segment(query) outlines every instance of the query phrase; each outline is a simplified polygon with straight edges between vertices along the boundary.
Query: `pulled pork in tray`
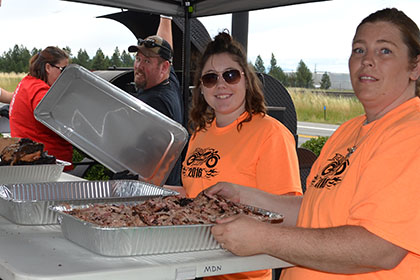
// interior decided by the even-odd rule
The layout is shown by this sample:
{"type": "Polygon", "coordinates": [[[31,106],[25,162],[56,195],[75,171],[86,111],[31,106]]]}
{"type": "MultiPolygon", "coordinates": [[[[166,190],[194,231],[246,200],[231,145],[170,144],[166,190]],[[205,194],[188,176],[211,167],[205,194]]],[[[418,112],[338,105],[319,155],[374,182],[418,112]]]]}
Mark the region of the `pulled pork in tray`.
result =
{"type": "Polygon", "coordinates": [[[28,138],[0,138],[0,166],[9,165],[22,165],[45,164],[56,164],[56,159],[53,155],[48,155],[44,150],[44,145],[41,143],[35,142],[28,138]]]}
{"type": "Polygon", "coordinates": [[[271,217],[266,213],[262,213],[247,206],[231,202],[221,197],[214,197],[206,195],[202,193],[194,199],[184,198],[177,196],[173,196],[154,198],[138,204],[98,204],[85,208],[79,208],[64,212],[88,222],[102,226],[113,227],[148,226],[163,226],[182,225],[205,224],[213,224],[217,218],[226,217],[241,214],[249,215],[263,221],[268,221],[272,223],[280,223],[283,219],[281,215],[275,215],[271,217]]]}

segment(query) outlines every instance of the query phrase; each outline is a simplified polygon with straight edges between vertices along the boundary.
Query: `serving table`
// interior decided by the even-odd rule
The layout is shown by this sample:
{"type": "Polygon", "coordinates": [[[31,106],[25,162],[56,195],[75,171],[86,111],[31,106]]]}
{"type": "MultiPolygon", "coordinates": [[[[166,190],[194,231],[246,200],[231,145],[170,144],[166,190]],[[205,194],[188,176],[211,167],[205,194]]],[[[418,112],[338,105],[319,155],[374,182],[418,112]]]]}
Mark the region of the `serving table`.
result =
{"type": "MultiPolygon", "coordinates": [[[[123,279],[127,280],[134,279],[152,279],[162,280],[166,279],[177,280],[241,272],[290,266],[290,264],[276,258],[266,255],[261,255],[246,257],[238,257],[222,249],[217,250],[129,257],[107,257],[96,254],[73,243],[65,238],[62,233],[59,225],[35,226],[23,226],[17,225],[0,216],[0,278],[4,280],[15,279],[71,279],[78,280],[87,279],[91,280],[98,279],[123,279]]],[[[81,180],[79,178],[64,172],[59,180],[64,181],[81,180]]]]}

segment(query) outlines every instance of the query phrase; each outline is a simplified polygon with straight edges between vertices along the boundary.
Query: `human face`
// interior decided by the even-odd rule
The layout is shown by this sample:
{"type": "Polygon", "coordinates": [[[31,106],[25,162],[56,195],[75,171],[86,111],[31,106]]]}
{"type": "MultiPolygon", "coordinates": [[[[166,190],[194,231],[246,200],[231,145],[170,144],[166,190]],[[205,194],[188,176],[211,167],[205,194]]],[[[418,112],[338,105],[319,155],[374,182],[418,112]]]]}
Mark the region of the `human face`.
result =
{"type": "Polygon", "coordinates": [[[134,66],[134,81],[137,87],[144,90],[152,87],[160,83],[164,80],[164,72],[163,68],[166,61],[159,63],[160,61],[158,57],[148,57],[144,55],[140,52],[138,52],[135,59],[134,66]]]}
{"type": "Polygon", "coordinates": [[[403,41],[401,32],[394,24],[387,22],[374,22],[361,25],[353,40],[352,51],[349,61],[350,77],[355,94],[364,106],[369,121],[376,120],[394,108],[411,98],[415,96],[415,81],[419,76],[418,66],[414,68],[411,64],[408,54],[408,48],[403,41]]]}
{"type": "Polygon", "coordinates": [[[60,60],[59,63],[55,64],[52,64],[46,63],[46,68],[48,84],[49,85],[51,86],[56,80],[58,78],[62,71],[61,69],[65,68],[69,64],[69,60],[67,59],[62,59],[64,60],[60,60]]]}
{"type": "Polygon", "coordinates": [[[221,127],[229,124],[236,120],[245,110],[245,105],[246,87],[245,76],[241,73],[241,78],[237,84],[230,84],[228,83],[220,76],[226,71],[234,69],[238,70],[242,73],[243,71],[239,64],[233,60],[230,54],[226,53],[211,55],[203,67],[202,76],[208,73],[215,73],[219,75],[216,85],[214,87],[208,88],[201,84],[201,89],[205,99],[209,106],[214,109],[216,118],[216,124],[221,127]]]}

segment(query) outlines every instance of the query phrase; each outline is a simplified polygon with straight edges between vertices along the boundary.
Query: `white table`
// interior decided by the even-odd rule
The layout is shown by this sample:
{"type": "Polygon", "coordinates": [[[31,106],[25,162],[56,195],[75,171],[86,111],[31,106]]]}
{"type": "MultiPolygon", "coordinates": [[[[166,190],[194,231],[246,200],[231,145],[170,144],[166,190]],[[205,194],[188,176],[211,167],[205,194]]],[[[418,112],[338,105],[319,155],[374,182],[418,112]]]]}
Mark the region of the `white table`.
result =
{"type": "Polygon", "coordinates": [[[0,216],[0,278],[4,280],[15,279],[72,279],[77,280],[114,279],[155,279],[159,280],[168,279],[192,279],[196,277],[200,277],[263,269],[290,266],[289,264],[267,255],[262,255],[247,257],[238,257],[228,252],[221,250],[195,252],[119,258],[101,256],[87,250],[65,239],[58,225],[42,226],[17,226],[0,216]]]}
{"type": "MultiPolygon", "coordinates": [[[[224,250],[218,250],[145,256],[131,257],[106,257],[98,255],[67,240],[63,235],[59,225],[37,226],[22,226],[16,225],[0,216],[0,278],[4,280],[21,279],[29,280],[52,279],[92,280],[97,279],[122,279],[126,280],[135,279],[163,280],[167,279],[176,280],[248,271],[291,266],[290,264],[278,259],[265,255],[246,257],[238,257],[224,250]]],[[[59,180],[66,181],[80,180],[80,178],[64,173],[59,180]]]]}

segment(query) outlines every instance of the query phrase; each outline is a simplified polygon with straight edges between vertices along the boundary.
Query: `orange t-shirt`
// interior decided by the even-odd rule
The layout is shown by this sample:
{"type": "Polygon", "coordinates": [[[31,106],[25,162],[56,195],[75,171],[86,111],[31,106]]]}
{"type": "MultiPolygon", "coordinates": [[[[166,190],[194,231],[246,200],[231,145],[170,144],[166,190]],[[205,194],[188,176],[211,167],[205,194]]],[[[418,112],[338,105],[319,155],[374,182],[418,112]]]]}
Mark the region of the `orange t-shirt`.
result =
{"type": "Polygon", "coordinates": [[[298,267],[288,268],[283,271],[281,280],[309,279],[313,280],[322,279],[356,279],[360,280],[379,279],[420,279],[420,210],[419,206],[420,196],[420,99],[416,97],[395,108],[377,121],[364,125],[366,117],[360,116],[343,124],[326,143],[319,157],[312,168],[298,219],[298,226],[308,228],[325,228],[346,225],[357,225],[388,241],[409,251],[407,255],[395,269],[361,274],[347,275],[326,273],[298,267]],[[358,142],[356,151],[346,160],[347,149],[351,147],[358,142]]]}
{"type": "MultiPolygon", "coordinates": [[[[195,137],[191,138],[185,160],[182,169],[182,181],[188,197],[194,197],[203,190],[221,181],[225,181],[260,189],[270,193],[283,194],[291,192],[302,193],[299,174],[298,162],[294,137],[285,126],[270,116],[254,115],[251,121],[243,123],[241,130],[237,131],[237,124],[247,116],[246,111],[233,123],[225,127],[217,127],[214,121],[206,131],[199,132],[195,137]]],[[[258,279],[271,280],[271,269],[244,273],[217,276],[210,279],[258,279]]]]}

